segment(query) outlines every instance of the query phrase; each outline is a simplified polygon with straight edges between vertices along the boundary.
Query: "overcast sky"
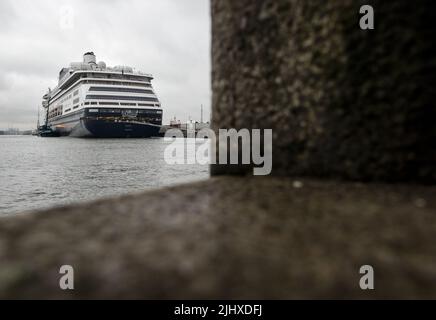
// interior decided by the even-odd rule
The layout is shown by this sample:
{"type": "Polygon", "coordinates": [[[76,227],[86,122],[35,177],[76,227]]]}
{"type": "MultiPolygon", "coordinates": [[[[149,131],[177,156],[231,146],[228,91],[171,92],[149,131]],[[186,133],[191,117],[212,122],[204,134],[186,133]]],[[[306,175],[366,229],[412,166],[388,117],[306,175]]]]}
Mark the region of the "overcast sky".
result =
{"type": "Polygon", "coordinates": [[[205,0],[54,0],[0,0],[0,129],[12,126],[22,129],[35,128],[37,118],[37,109],[47,88],[56,86],[58,73],[62,67],[68,66],[70,62],[81,61],[83,53],[94,50],[98,61],[105,61],[108,66],[123,65],[131,66],[141,71],[152,74],[155,78],[153,85],[164,109],[164,124],[174,116],[185,122],[190,115],[195,121],[200,119],[200,105],[204,105],[206,119],[210,116],[210,30],[209,1],[205,0]]]}

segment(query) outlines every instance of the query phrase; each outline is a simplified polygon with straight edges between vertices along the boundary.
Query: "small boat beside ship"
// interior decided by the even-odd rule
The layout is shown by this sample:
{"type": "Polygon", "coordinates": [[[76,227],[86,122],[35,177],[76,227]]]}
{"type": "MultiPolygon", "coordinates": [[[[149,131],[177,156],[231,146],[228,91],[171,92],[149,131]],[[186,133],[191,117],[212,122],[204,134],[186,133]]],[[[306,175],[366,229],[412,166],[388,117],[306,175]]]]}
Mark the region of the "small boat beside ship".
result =
{"type": "Polygon", "coordinates": [[[162,125],[162,119],[163,111],[151,83],[154,76],[136,71],[132,67],[120,66],[110,68],[103,62],[96,62],[96,55],[92,52],[86,52],[83,57],[83,62],[71,63],[69,67],[62,69],[59,74],[58,86],[44,95],[42,105],[45,112],[45,119],[44,124],[38,127],[37,134],[42,137],[70,136],[79,137],[114,138],[143,138],[157,136],[162,125]]]}

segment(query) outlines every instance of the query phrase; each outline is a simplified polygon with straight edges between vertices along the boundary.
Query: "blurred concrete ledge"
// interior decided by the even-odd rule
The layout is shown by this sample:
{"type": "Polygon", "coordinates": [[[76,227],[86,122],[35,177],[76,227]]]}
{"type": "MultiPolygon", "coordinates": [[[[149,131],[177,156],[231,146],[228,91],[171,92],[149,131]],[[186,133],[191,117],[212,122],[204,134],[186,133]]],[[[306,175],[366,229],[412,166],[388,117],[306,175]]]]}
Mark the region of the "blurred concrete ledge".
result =
{"type": "Polygon", "coordinates": [[[436,231],[436,187],[403,185],[365,184],[269,177],[261,178],[216,177],[207,181],[139,194],[0,219],[0,298],[247,298],[251,299],[272,298],[436,298],[436,247],[433,242],[436,231]],[[362,291],[359,287],[359,266],[370,264],[375,270],[375,291],[362,291]],[[75,290],[66,292],[59,289],[60,265],[73,265],[75,273],[75,290]]]}

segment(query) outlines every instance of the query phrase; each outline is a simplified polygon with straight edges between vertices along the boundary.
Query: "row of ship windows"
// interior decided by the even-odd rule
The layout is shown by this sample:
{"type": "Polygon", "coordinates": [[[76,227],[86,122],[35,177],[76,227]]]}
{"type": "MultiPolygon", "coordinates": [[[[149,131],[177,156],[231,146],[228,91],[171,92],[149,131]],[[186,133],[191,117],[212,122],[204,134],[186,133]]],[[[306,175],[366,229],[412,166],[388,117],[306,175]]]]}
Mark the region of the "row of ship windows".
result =
{"type": "Polygon", "coordinates": [[[145,87],[151,88],[151,83],[143,82],[145,83],[138,83],[111,81],[105,81],[89,80],[85,80],[81,82],[85,84],[92,84],[111,85],[132,86],[145,87]]]}
{"type": "MultiPolygon", "coordinates": [[[[60,103],[64,103],[67,100],[72,98],[72,96],[76,96],[79,94],[79,90],[77,90],[72,94],[74,95],[71,95],[71,94],[63,98],[60,102],[60,103]]],[[[78,98],[73,101],[76,101],[72,103],[77,103],[79,99],[78,98]]]]}
{"type": "MultiPolygon", "coordinates": [[[[108,105],[117,106],[129,106],[150,107],[154,107],[159,105],[153,104],[149,104],[137,103],[139,104],[133,103],[120,103],[106,102],[102,102],[101,105],[105,105],[110,106],[108,105]]],[[[56,109],[52,110],[49,114],[49,118],[53,118],[62,115],[63,107],[59,105],[56,109]]],[[[65,109],[65,113],[67,113],[71,111],[72,110],[78,109],[80,105],[76,105],[72,108],[65,109]]],[[[82,105],[99,105],[99,103],[97,102],[86,102],[82,105]]],[[[110,110],[112,109],[107,109],[110,110]]]]}
{"type": "Polygon", "coordinates": [[[87,99],[109,100],[125,100],[138,101],[142,101],[159,102],[157,98],[145,97],[121,96],[101,95],[87,95],[86,98],[87,99]]]}
{"type": "MultiPolygon", "coordinates": [[[[81,105],[97,105],[101,104],[101,105],[124,106],[134,106],[149,107],[153,107],[160,106],[157,104],[149,104],[137,103],[139,104],[133,103],[126,103],[106,102],[100,102],[102,103],[94,102],[86,102],[81,105]]],[[[62,106],[58,106],[53,112],[56,110],[62,110],[62,106]]],[[[71,108],[67,109],[66,108],[65,112],[71,111],[71,108]]],[[[78,105],[77,105],[72,108],[75,109],[76,109],[80,106],[78,105]]]]}
{"type": "Polygon", "coordinates": [[[129,88],[109,87],[90,87],[89,91],[97,91],[116,92],[136,93],[154,94],[153,90],[141,89],[129,88]]]}
{"type": "Polygon", "coordinates": [[[60,102],[60,103],[64,103],[65,101],[72,98],[72,95],[71,94],[63,98],[60,102]]]}
{"type": "Polygon", "coordinates": [[[162,111],[158,110],[133,110],[113,109],[108,109],[104,108],[106,109],[89,109],[89,113],[109,113],[113,114],[118,113],[128,113],[133,115],[136,114],[148,114],[153,115],[158,114],[162,114],[162,111]]]}
{"type": "MultiPolygon", "coordinates": [[[[86,74],[82,74],[81,73],[80,78],[92,78],[111,79],[129,80],[136,81],[143,81],[145,77],[131,75],[121,74],[108,74],[92,73],[88,73],[86,74]]],[[[148,77],[147,80],[149,79],[148,77]]]]}
{"type": "Polygon", "coordinates": [[[50,112],[49,113],[48,117],[49,119],[62,115],[62,109],[56,109],[50,112]]]}
{"type": "MultiPolygon", "coordinates": [[[[142,83],[136,83],[112,81],[108,81],[88,80],[82,80],[82,81],[71,89],[69,90],[67,94],[73,90],[75,90],[79,85],[84,84],[91,84],[110,85],[127,86],[131,86],[142,87],[151,88],[151,83],[146,82],[142,83]]],[[[61,102],[62,103],[71,98],[73,96],[70,94],[62,99],[61,102]]],[[[77,90],[72,94],[75,96],[79,94],[79,90],[77,90]]]]}
{"type": "Polygon", "coordinates": [[[65,114],[66,113],[72,110],[73,109],[74,110],[78,108],[80,106],[78,105],[74,106],[71,110],[71,108],[65,110],[65,114]]]}
{"type": "MultiPolygon", "coordinates": [[[[146,104],[138,103],[140,104],[132,103],[124,103],[106,102],[100,102],[100,105],[105,105],[120,106],[135,106],[150,107],[154,107],[159,105],[153,104],[146,104]]],[[[84,105],[96,105],[99,103],[95,102],[85,102],[84,105]]]]}
{"type": "MultiPolygon", "coordinates": [[[[161,125],[162,121],[162,117],[154,117],[154,115],[139,115],[135,118],[135,122],[140,121],[138,122],[150,123],[158,125],[161,125]]],[[[117,115],[112,116],[96,114],[92,114],[93,118],[98,120],[101,119],[108,121],[120,122],[126,120],[119,119],[121,118],[117,115]]]]}
{"type": "MultiPolygon", "coordinates": [[[[76,74],[68,80],[71,81],[77,79],[95,78],[102,79],[115,79],[137,81],[149,81],[153,78],[132,75],[122,74],[111,74],[91,73],[78,73],[80,74],[76,74]]],[[[64,78],[65,80],[60,82],[66,83],[64,82],[68,79],[64,78]]]]}

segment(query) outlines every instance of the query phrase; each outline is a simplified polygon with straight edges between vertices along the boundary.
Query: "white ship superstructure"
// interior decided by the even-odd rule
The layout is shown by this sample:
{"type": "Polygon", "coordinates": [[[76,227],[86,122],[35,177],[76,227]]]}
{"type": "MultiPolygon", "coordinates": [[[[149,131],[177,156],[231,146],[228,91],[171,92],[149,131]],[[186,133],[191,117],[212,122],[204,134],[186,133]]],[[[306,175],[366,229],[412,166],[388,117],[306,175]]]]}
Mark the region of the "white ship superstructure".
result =
{"type": "Polygon", "coordinates": [[[47,124],[53,131],[60,135],[70,135],[82,137],[148,137],[157,135],[162,124],[162,109],[151,83],[152,75],[139,72],[128,66],[107,67],[104,62],[96,63],[96,57],[93,52],[87,52],[83,58],[83,62],[71,63],[70,67],[62,69],[59,74],[59,82],[57,87],[43,96],[43,107],[46,108],[47,124]]]}

